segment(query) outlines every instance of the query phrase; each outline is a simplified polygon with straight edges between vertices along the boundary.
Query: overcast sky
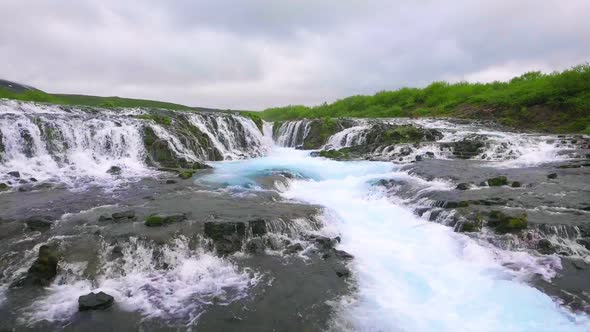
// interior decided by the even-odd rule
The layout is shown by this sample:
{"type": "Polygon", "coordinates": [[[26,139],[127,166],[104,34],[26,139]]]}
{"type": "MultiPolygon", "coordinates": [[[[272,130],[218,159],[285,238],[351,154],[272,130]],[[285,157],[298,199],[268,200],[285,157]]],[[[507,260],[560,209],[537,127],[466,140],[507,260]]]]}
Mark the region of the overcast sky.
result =
{"type": "Polygon", "coordinates": [[[123,96],[171,101],[195,106],[252,109],[291,104],[313,105],[356,94],[367,94],[409,86],[424,86],[435,80],[458,80],[481,81],[504,80],[530,70],[553,71],[590,61],[590,0],[452,0],[442,1],[420,0],[217,0],[213,1],[111,0],[0,0],[0,77],[32,85],[48,92],[123,96]]]}

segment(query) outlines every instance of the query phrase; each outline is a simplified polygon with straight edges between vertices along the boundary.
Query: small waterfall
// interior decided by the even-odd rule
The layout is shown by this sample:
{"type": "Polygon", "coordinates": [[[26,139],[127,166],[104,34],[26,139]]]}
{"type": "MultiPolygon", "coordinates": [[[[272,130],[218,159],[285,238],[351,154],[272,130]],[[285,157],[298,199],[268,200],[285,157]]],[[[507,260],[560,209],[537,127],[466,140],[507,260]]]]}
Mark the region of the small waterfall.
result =
{"type": "Polygon", "coordinates": [[[280,122],[280,126],[273,136],[274,136],[277,145],[285,147],[294,147],[301,146],[309,133],[310,128],[311,120],[300,120],[298,121],[289,121],[281,123],[280,122]]]}
{"type": "Polygon", "coordinates": [[[367,131],[370,127],[365,124],[345,129],[331,136],[326,144],[324,148],[327,149],[338,149],[358,145],[362,145],[366,139],[366,135],[367,131]]]}

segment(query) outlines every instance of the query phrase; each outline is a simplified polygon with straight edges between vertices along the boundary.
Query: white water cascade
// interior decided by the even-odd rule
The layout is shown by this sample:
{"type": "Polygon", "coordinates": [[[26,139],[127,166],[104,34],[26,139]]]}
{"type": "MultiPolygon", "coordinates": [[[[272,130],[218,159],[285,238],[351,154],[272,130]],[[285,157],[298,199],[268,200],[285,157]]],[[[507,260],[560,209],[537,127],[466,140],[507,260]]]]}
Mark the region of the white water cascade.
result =
{"type": "MultiPolygon", "coordinates": [[[[335,305],[340,314],[334,321],[334,330],[369,331],[587,331],[590,326],[588,317],[575,315],[562,308],[547,295],[527,284],[527,280],[538,272],[549,278],[554,275],[553,266],[524,252],[515,253],[487,247],[464,235],[453,232],[450,228],[418,218],[408,209],[397,204],[370,184],[376,180],[412,177],[389,162],[341,162],[309,157],[308,152],[289,149],[276,149],[269,157],[217,164],[216,172],[207,178],[208,181],[237,185],[261,171],[282,169],[303,175],[310,180],[294,180],[282,195],[288,199],[323,205],[327,208],[328,227],[337,230],[342,237],[341,248],[356,256],[351,264],[359,289],[353,297],[335,305]]],[[[440,189],[441,184],[434,180],[432,184],[440,189]]]]}

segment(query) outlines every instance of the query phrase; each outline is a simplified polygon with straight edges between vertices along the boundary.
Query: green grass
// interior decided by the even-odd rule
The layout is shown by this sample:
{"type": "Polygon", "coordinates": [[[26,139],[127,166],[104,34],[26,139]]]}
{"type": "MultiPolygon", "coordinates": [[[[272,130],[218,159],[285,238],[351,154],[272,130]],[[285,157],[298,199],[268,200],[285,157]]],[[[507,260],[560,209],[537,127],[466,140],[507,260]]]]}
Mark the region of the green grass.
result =
{"type": "Polygon", "coordinates": [[[133,108],[137,107],[156,108],[175,110],[192,110],[193,108],[183,105],[165,102],[150,100],[115,97],[106,97],[79,95],[59,94],[51,94],[38,90],[28,90],[22,93],[14,92],[0,87],[0,98],[14,99],[17,100],[39,102],[63,105],[89,106],[93,107],[116,108],[133,108]]]}
{"type": "Polygon", "coordinates": [[[424,88],[403,88],[393,91],[383,91],[371,96],[356,95],[332,103],[311,107],[296,105],[267,109],[261,113],[262,118],[269,121],[284,121],[304,118],[349,117],[379,118],[384,117],[440,117],[491,118],[510,126],[544,131],[567,132],[590,132],[590,64],[583,64],[564,71],[545,74],[538,72],[530,72],[506,82],[480,83],[471,83],[463,82],[452,84],[445,82],[435,82],[424,88]]]}

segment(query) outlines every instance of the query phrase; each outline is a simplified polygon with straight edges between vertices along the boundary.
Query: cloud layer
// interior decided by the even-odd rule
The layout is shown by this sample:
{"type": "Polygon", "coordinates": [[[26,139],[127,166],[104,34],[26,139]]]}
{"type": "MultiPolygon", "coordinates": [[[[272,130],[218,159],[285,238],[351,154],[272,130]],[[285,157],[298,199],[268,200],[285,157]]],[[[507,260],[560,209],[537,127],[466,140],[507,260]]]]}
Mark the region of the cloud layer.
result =
{"type": "Polygon", "coordinates": [[[226,108],[255,109],[288,104],[316,104],[355,94],[364,94],[407,86],[423,86],[434,80],[452,80],[488,81],[506,79],[529,70],[557,71],[589,60],[590,56],[590,2],[586,0],[518,0],[447,1],[421,0],[291,0],[207,1],[111,0],[69,1],[19,0],[0,3],[0,77],[32,85],[50,92],[113,95],[164,100],[191,105],[226,108]]]}

